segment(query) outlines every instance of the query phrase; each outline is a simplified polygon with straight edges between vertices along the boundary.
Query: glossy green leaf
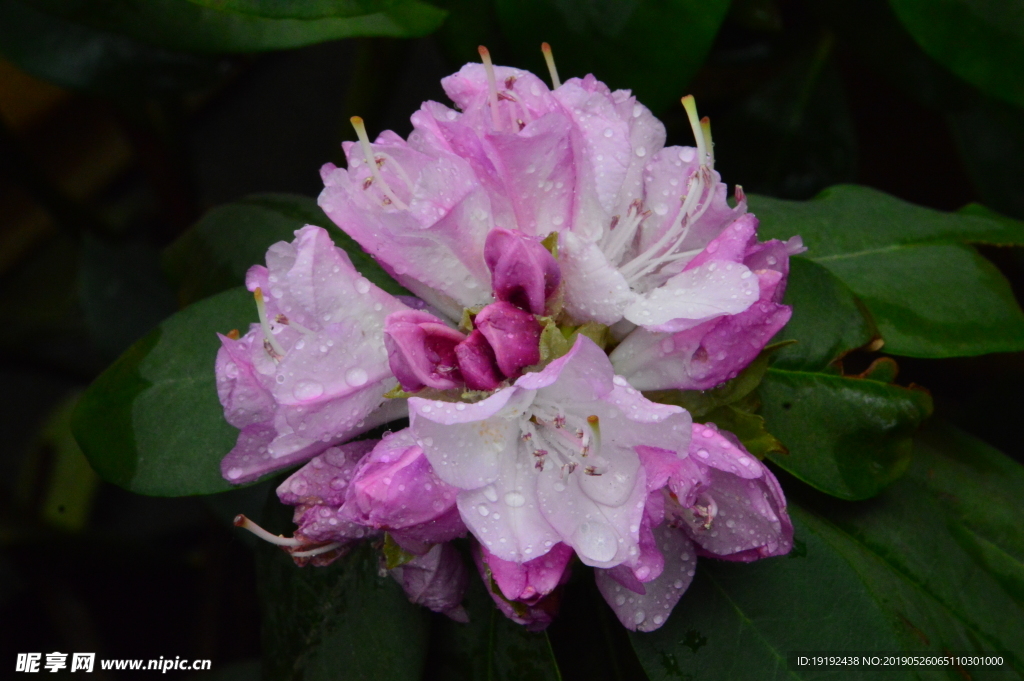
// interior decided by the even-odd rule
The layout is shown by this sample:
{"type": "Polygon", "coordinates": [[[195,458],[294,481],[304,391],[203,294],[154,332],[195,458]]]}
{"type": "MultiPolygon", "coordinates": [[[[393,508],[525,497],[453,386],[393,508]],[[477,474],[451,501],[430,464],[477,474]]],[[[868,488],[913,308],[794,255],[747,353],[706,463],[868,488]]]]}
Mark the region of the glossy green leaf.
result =
{"type": "Polygon", "coordinates": [[[474,681],[478,679],[490,679],[494,681],[561,681],[561,675],[546,634],[532,632],[506,618],[494,605],[474,570],[464,603],[470,618],[469,624],[462,624],[438,615],[432,625],[431,648],[426,677],[448,681],[474,681]]]}
{"type": "Polygon", "coordinates": [[[346,234],[334,226],[312,198],[289,194],[258,194],[212,209],[196,224],[175,241],[164,253],[164,267],[178,286],[179,302],[186,304],[244,283],[246,272],[253,264],[264,264],[268,246],[280,241],[292,241],[296,230],[307,224],[325,227],[336,244],[347,252],[355,267],[369,280],[389,293],[398,295],[409,294],[346,234]]]}
{"type": "Polygon", "coordinates": [[[824,267],[802,257],[795,257],[790,260],[790,271],[783,303],[792,306],[792,316],[789,322],[776,336],[774,341],[793,340],[798,341],[782,348],[773,356],[773,366],[784,369],[818,371],[822,370],[852,350],[869,344],[878,334],[864,306],[841,280],[824,267]]]}
{"type": "MultiPolygon", "coordinates": [[[[681,681],[689,679],[802,679],[845,678],[831,669],[789,667],[787,659],[792,652],[807,651],[898,650],[898,641],[886,616],[872,599],[870,591],[845,560],[799,518],[795,519],[797,547],[789,556],[773,558],[750,564],[700,560],[695,579],[662,628],[650,633],[631,634],[632,644],[651,681],[681,681]]],[[[875,669],[857,669],[857,679],[913,679],[909,670],[875,669]]]]}
{"type": "Polygon", "coordinates": [[[328,567],[307,566],[299,569],[281,550],[268,546],[262,547],[258,555],[258,574],[263,612],[263,640],[264,678],[268,681],[323,681],[339,679],[387,679],[391,681],[412,681],[420,679],[426,656],[428,633],[428,611],[410,603],[399,584],[388,576],[378,576],[378,554],[365,542],[328,567]]]}
{"type": "Polygon", "coordinates": [[[845,499],[863,499],[876,495],[905,471],[910,460],[912,435],[923,419],[931,413],[932,403],[928,393],[919,389],[910,389],[869,379],[832,374],[784,370],[771,368],[757,390],[762,402],[761,413],[773,433],[789,451],[785,454],[770,453],[769,458],[790,473],[830,495],[845,499]]]}
{"type": "Polygon", "coordinates": [[[900,20],[924,51],[962,78],[990,95],[1024,107],[1024,2],[1020,0],[890,0],[890,4],[900,20]]]}
{"type": "Polygon", "coordinates": [[[793,202],[752,196],[750,206],[761,220],[762,237],[785,237],[800,233],[809,249],[805,257],[829,269],[867,306],[884,340],[887,353],[919,357],[964,356],[1024,349],[1024,316],[1003,275],[965,243],[1007,245],[1024,244],[1024,226],[1015,222],[993,220],[975,215],[945,213],[916,206],[865,187],[837,185],[808,202],[793,202]]]}
{"type": "Polygon", "coordinates": [[[46,13],[33,3],[16,0],[0,0],[0,54],[26,72],[64,87],[107,96],[158,96],[205,87],[213,83],[226,72],[225,64],[220,59],[176,52],[145,44],[114,32],[99,30],[46,13]]]}
{"type": "Polygon", "coordinates": [[[224,11],[201,6],[185,0],[36,0],[33,5],[46,12],[71,22],[126,36],[150,44],[174,50],[201,53],[234,52],[255,52],[293,48],[326,41],[358,36],[412,37],[425,35],[437,28],[443,20],[444,13],[430,5],[412,0],[390,3],[385,10],[354,16],[327,16],[315,19],[270,18],[224,11]]]}
{"type": "Polygon", "coordinates": [[[696,579],[662,630],[632,636],[633,644],[651,680],[698,678],[884,678],[959,679],[966,670],[974,680],[1020,678],[1024,673],[1024,607],[1018,590],[1024,554],[1018,520],[1024,512],[1024,468],[959,430],[944,428],[921,437],[915,450],[915,462],[908,474],[874,501],[856,504],[803,493],[796,504],[790,488],[790,510],[797,531],[792,554],[751,564],[733,564],[707,560],[699,562],[696,579]],[[1003,667],[863,667],[857,670],[786,666],[796,652],[834,653],[881,651],[921,654],[971,653],[1003,655],[1003,667]]]}
{"type": "Polygon", "coordinates": [[[621,2],[592,2],[588,0],[496,0],[501,31],[517,52],[515,59],[498,54],[494,55],[499,63],[516,65],[539,74],[547,73],[539,48],[543,41],[551,43],[562,81],[592,73],[613,88],[628,88],[656,114],[678,101],[685,92],[685,86],[703,62],[729,7],[729,0],[708,0],[704,2],[659,2],[655,0],[625,0],[621,2]]]}
{"type": "Polygon", "coordinates": [[[801,516],[856,568],[901,636],[905,650],[997,652],[1007,659],[1002,669],[970,668],[972,679],[1024,677],[1024,601],[1020,588],[1024,581],[1024,541],[1019,530],[1024,507],[1024,468],[963,431],[940,425],[915,441],[914,464],[906,476],[870,504],[846,504],[819,499],[806,501],[801,516]]]}
{"type": "Polygon", "coordinates": [[[74,413],[72,427],[76,439],[95,470],[108,481],[135,492],[155,496],[177,496],[214,493],[232,488],[220,475],[219,461],[234,446],[238,431],[226,422],[216,392],[213,364],[220,343],[214,333],[246,328],[255,316],[251,295],[241,287],[203,300],[170,317],[121,356],[85,391],[74,413]]]}

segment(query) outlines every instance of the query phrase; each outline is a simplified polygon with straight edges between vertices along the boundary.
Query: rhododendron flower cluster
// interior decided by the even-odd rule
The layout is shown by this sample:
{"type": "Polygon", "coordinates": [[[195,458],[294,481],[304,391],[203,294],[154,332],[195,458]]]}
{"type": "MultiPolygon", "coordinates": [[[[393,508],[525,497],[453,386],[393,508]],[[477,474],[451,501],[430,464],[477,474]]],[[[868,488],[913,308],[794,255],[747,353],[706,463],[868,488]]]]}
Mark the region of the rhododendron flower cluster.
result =
{"type": "Polygon", "coordinates": [[[665,128],[627,91],[612,91],[592,76],[560,83],[552,65],[553,89],[529,72],[493,65],[482,48],[483,64],[468,64],[441,83],[456,108],[428,101],[412,116],[413,131],[407,140],[387,131],[371,143],[359,118],[353,119],[359,142],[344,144],[348,168],[325,165],[320,206],[414,296],[391,297],[359,273],[321,227],[300,228],[292,243],[276,243],[246,279],[256,299],[259,321],[241,338],[223,337],[215,371],[227,420],[241,430],[237,445],[223,460],[224,477],[238,484],[304,462],[277,490],[281,501],[295,507],[294,537],[275,537],[240,516],[239,523],[286,549],[298,563],[328,564],[359,539],[382,541],[391,573],[414,602],[465,621],[461,603],[473,562],[501,612],[532,629],[544,628],[557,612],[559,588],[581,564],[593,568],[598,588],[626,628],[649,631],[662,625],[694,575],[698,555],[744,562],[789,552],[793,537],[784,497],[772,473],[730,433],[694,420],[682,407],[652,402],[640,390],[706,390],[738,375],[790,318],[782,302],[790,255],[802,249],[800,240],[760,242],[738,186],[731,206],[715,166],[709,125],[684,98],[697,146],[665,147],[665,128]],[[354,439],[387,422],[394,425],[379,439],[354,439]]]}

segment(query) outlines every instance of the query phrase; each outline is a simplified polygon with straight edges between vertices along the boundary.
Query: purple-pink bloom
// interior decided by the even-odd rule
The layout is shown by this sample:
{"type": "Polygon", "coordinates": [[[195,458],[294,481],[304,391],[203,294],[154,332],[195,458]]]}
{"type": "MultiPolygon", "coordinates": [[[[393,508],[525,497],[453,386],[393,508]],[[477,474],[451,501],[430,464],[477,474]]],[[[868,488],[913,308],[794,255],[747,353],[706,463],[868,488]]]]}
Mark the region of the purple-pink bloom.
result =
{"type": "Polygon", "coordinates": [[[657,548],[664,560],[662,572],[654,579],[643,583],[641,591],[618,571],[608,570],[595,571],[598,587],[623,624],[631,630],[650,631],[661,626],[691,581],[698,555],[743,562],[787,554],[792,547],[793,526],[786,512],[785,499],[774,475],[758,460],[712,425],[692,424],[693,435],[686,456],[656,447],[640,447],[639,452],[651,492],[663,494],[663,505],[648,505],[657,548]]]}
{"type": "Polygon", "coordinates": [[[496,299],[510,303],[528,312],[538,315],[545,314],[546,301],[555,291],[560,281],[560,273],[557,262],[539,238],[527,236],[519,232],[495,228],[488,236],[485,245],[484,257],[492,276],[492,287],[496,299]]]}
{"type": "Polygon", "coordinates": [[[520,309],[511,303],[500,301],[484,307],[474,319],[474,324],[487,341],[494,353],[498,368],[505,377],[515,378],[523,368],[538,363],[540,359],[539,345],[542,328],[533,314],[520,309]]]}
{"type": "Polygon", "coordinates": [[[457,345],[455,351],[463,377],[469,390],[477,390],[490,391],[496,389],[505,378],[499,369],[493,348],[479,329],[475,329],[464,341],[457,345]]]}
{"type": "Polygon", "coordinates": [[[559,610],[561,598],[558,590],[570,577],[570,564],[574,551],[564,544],[558,543],[545,555],[521,564],[502,560],[489,552],[480,544],[474,545],[473,556],[480,575],[494,603],[506,617],[532,631],[541,631],[549,625],[559,610]]]}
{"type": "Polygon", "coordinates": [[[756,239],[757,219],[748,213],[737,220],[710,243],[687,267],[718,269],[743,266],[742,276],[756,281],[759,294],[755,303],[737,314],[719,316],[680,331],[661,332],[640,328],[629,334],[610,356],[616,371],[627,378],[631,384],[642,390],[672,389],[705,390],[734,377],[755,358],[769,341],[790,320],[791,308],[781,303],[789,268],[788,257],[803,250],[798,237],[786,243],[775,240],[762,243],[756,239]]]}
{"type": "Polygon", "coordinates": [[[444,614],[457,622],[468,623],[470,618],[461,604],[469,579],[468,571],[458,551],[448,543],[434,545],[426,554],[416,557],[404,564],[390,570],[391,575],[403,588],[412,603],[422,605],[435,612],[444,614]]]}
{"type": "Polygon", "coordinates": [[[643,445],[684,452],[690,439],[690,415],[679,407],[650,402],[614,373],[606,355],[591,340],[580,334],[570,352],[537,372],[527,374],[477,403],[454,403],[410,397],[410,429],[439,477],[460,490],[456,501],[466,526],[488,550],[502,560],[523,563],[543,555],[560,542],[570,545],[585,564],[610,568],[636,555],[647,488],[636,447],[643,445]]]}
{"type": "Polygon", "coordinates": [[[237,341],[222,335],[216,368],[219,394],[229,422],[242,428],[237,444],[221,463],[225,479],[235,483],[249,482],[269,472],[304,461],[323,449],[402,415],[403,405],[395,400],[386,405],[383,394],[395,385],[381,338],[385,317],[406,307],[356,272],[345,252],[336,247],[322,228],[307,226],[297,231],[293,243],[278,242],[267,251],[267,266],[253,266],[247,276],[247,287],[255,293],[261,324],[253,324],[248,333],[237,341]]]}
{"type": "Polygon", "coordinates": [[[422,555],[434,544],[445,542],[465,534],[466,528],[459,515],[455,501],[458,490],[444,482],[437,476],[407,429],[386,436],[361,461],[352,475],[339,516],[352,522],[377,530],[386,530],[406,551],[422,555]]]}
{"type": "Polygon", "coordinates": [[[385,322],[383,340],[388,353],[389,365],[403,390],[411,392],[424,388],[449,389],[461,384],[462,380],[455,349],[457,345],[465,339],[465,335],[445,325],[443,321],[431,314],[418,310],[402,310],[388,316],[385,322]]]}

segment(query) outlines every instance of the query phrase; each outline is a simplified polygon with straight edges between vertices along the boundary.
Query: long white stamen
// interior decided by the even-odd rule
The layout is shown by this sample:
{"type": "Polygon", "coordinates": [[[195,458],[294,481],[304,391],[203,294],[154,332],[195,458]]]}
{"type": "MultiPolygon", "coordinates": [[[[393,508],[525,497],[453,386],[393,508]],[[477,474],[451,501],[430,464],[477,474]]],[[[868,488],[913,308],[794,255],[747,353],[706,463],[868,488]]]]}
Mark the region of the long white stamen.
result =
{"type": "Polygon", "coordinates": [[[352,116],[350,121],[357,134],[364,157],[373,177],[374,181],[378,183],[382,191],[385,195],[395,206],[401,210],[407,210],[408,206],[397,197],[381,175],[378,168],[375,156],[366,131],[363,119],[358,116],[352,116]]]}
{"type": "Polygon", "coordinates": [[[384,152],[379,152],[378,155],[381,159],[388,161],[390,165],[394,168],[411,193],[413,189],[413,184],[409,176],[399,162],[390,155],[384,152]]]}
{"type": "Polygon", "coordinates": [[[633,239],[639,226],[647,216],[646,212],[642,210],[642,205],[638,199],[630,204],[624,219],[620,219],[616,225],[603,249],[607,258],[611,262],[616,262],[626,247],[633,239]]]}
{"type": "Polygon", "coordinates": [[[478,47],[478,51],[483,63],[488,80],[489,96],[492,120],[495,131],[500,131],[501,129],[498,108],[498,92],[495,74],[489,51],[486,47],[482,45],[478,47]]]}
{"type": "Polygon", "coordinates": [[[242,514],[238,514],[234,520],[234,525],[240,527],[249,531],[258,537],[268,542],[279,546],[290,547],[299,547],[305,545],[302,541],[295,539],[272,534],[242,514]]]}
{"type": "Polygon", "coordinates": [[[275,353],[280,356],[284,356],[286,353],[285,349],[280,344],[272,333],[269,322],[264,297],[261,288],[257,287],[254,292],[254,296],[258,312],[261,328],[265,338],[275,353]]]}
{"type": "Polygon", "coordinates": [[[550,46],[547,42],[543,42],[541,46],[541,50],[545,59],[548,68],[552,83],[552,89],[558,89],[561,84],[556,66],[554,60],[552,51],[550,46]]]}
{"type": "Polygon", "coordinates": [[[649,264],[662,250],[670,241],[675,240],[679,229],[683,228],[683,233],[684,238],[688,229],[687,216],[703,189],[701,176],[698,169],[688,181],[687,193],[678,212],[669,226],[654,245],[646,249],[643,253],[621,268],[622,275],[630,280],[638,278],[641,271],[649,271],[649,264]]]}
{"type": "Polygon", "coordinates": [[[340,547],[342,545],[338,542],[334,542],[329,544],[305,551],[294,551],[290,552],[291,557],[296,558],[302,558],[311,557],[332,551],[340,547]]]}

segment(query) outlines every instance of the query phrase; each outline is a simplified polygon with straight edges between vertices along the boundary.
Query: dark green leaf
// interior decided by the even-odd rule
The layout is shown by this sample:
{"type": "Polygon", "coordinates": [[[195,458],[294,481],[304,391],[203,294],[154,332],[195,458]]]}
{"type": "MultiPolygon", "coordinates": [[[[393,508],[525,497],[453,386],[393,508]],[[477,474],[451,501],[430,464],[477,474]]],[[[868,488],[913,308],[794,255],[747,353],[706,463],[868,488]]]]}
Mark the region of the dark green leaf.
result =
{"type": "Polygon", "coordinates": [[[838,276],[868,307],[884,340],[886,350],[893,354],[920,357],[964,356],[1024,349],[1024,316],[1003,276],[964,242],[1004,245],[1024,244],[1024,226],[1017,222],[992,220],[980,216],[940,212],[912,205],[866,187],[836,186],[808,202],[793,202],[752,196],[751,207],[760,219],[765,238],[801,234],[809,250],[806,256],[838,276]]]}
{"type": "Polygon", "coordinates": [[[164,266],[179,287],[179,303],[187,304],[243,283],[246,272],[253,264],[264,264],[267,248],[278,241],[291,241],[296,230],[309,223],[324,227],[337,245],[347,252],[355,267],[374,284],[395,295],[409,294],[346,234],[336,227],[311,198],[287,194],[259,194],[212,209],[194,226],[170,246],[164,254],[164,266]]]}
{"type": "Polygon", "coordinates": [[[500,63],[512,63],[540,74],[547,72],[539,48],[542,41],[551,43],[562,80],[592,73],[611,87],[632,89],[637,98],[658,114],[685,94],[685,86],[704,60],[729,6],[728,0],[712,0],[696,3],[625,0],[621,2],[592,2],[588,0],[498,0],[497,5],[502,32],[517,51],[516,59],[495,55],[500,63]]]}
{"type": "Polygon", "coordinates": [[[790,270],[784,302],[792,307],[792,318],[773,340],[796,340],[797,342],[780,349],[773,358],[773,366],[784,369],[820,371],[852,350],[868,344],[878,335],[863,305],[842,281],[824,267],[802,257],[795,257],[790,260],[790,270]]]}
{"type": "Polygon", "coordinates": [[[789,506],[796,530],[795,548],[789,556],[746,565],[702,560],[695,580],[663,628],[651,634],[633,634],[633,644],[651,680],[697,678],[898,678],[959,679],[966,670],[974,680],[1018,678],[1024,673],[1024,609],[1019,590],[1024,552],[1018,521],[1024,511],[1024,468],[974,439],[953,429],[941,429],[922,438],[911,472],[874,501],[854,504],[812,495],[789,506]],[[856,671],[786,666],[787,658],[798,652],[900,651],[922,654],[974,653],[1003,655],[1003,667],[858,667],[856,671]]]}
{"type": "Polygon", "coordinates": [[[215,331],[225,333],[233,329],[246,329],[254,316],[252,296],[240,287],[203,300],[165,320],[160,326],[129,349],[88,387],[74,413],[72,428],[77,440],[95,470],[106,480],[137,493],[158,496],[175,496],[216,493],[232,488],[220,475],[219,460],[234,446],[238,431],[226,422],[217,396],[213,366],[219,344],[215,331]]]}
{"type": "Polygon", "coordinates": [[[560,681],[561,676],[546,634],[529,632],[523,627],[509,620],[494,606],[481,581],[473,572],[464,603],[470,618],[469,624],[461,624],[438,615],[432,627],[431,649],[427,677],[448,681],[474,681],[478,679],[490,679],[494,681],[560,681]]]}
{"type": "Polygon", "coordinates": [[[223,11],[201,6],[185,0],[36,0],[34,6],[68,21],[127,36],[146,43],[170,49],[201,53],[232,52],[254,52],[285,49],[348,37],[369,36],[411,37],[425,35],[438,27],[445,16],[441,10],[414,0],[390,3],[386,10],[351,17],[331,16],[315,19],[269,18],[223,11]]]}
{"type": "Polygon", "coordinates": [[[205,87],[213,83],[226,72],[226,65],[219,59],[176,52],[145,44],[115,32],[100,30],[46,13],[34,3],[17,0],[0,0],[0,53],[18,67],[35,76],[62,86],[108,96],[158,96],[205,87]]]}
{"type": "Polygon", "coordinates": [[[762,416],[731,406],[721,406],[698,420],[704,423],[713,423],[720,428],[728,431],[737,437],[750,453],[762,459],[769,454],[787,455],[788,451],[784,445],[773,435],[767,431],[765,421],[762,416]]]}
{"type": "Polygon", "coordinates": [[[909,650],[997,652],[1007,658],[1002,669],[971,668],[972,678],[1020,678],[1024,673],[1024,543],[1019,529],[1024,507],[1024,468],[967,434],[949,427],[937,427],[916,442],[914,464],[906,476],[870,504],[848,504],[818,500],[805,502],[806,511],[798,511],[798,516],[818,533],[856,569],[909,650]]]}
{"type": "Polygon", "coordinates": [[[282,552],[270,546],[262,547],[258,560],[258,573],[263,611],[263,639],[264,677],[267,681],[358,679],[419,680],[425,660],[428,634],[426,610],[410,603],[400,586],[390,577],[379,577],[377,553],[364,543],[328,567],[298,567],[282,552]]]}
{"type": "Polygon", "coordinates": [[[905,471],[910,459],[911,437],[919,424],[932,411],[931,397],[923,390],[905,388],[869,379],[831,374],[784,370],[771,368],[758,389],[762,404],[761,413],[773,432],[788,450],[787,454],[769,454],[770,459],[797,477],[828,494],[845,499],[863,499],[876,495],[905,471]]]}
{"type": "MultiPolygon", "coordinates": [[[[651,681],[697,679],[805,679],[838,678],[834,669],[787,667],[787,657],[793,652],[828,651],[892,651],[900,648],[891,624],[872,598],[872,594],[848,563],[799,517],[795,519],[797,547],[790,556],[773,558],[750,564],[700,560],[695,579],[663,627],[653,632],[631,634],[632,644],[651,681]]],[[[859,668],[857,679],[913,679],[910,670],[859,668]]]]}
{"type": "Polygon", "coordinates": [[[962,78],[990,95],[1024,108],[1024,3],[1020,0],[889,0],[893,10],[924,51],[962,78]]]}

